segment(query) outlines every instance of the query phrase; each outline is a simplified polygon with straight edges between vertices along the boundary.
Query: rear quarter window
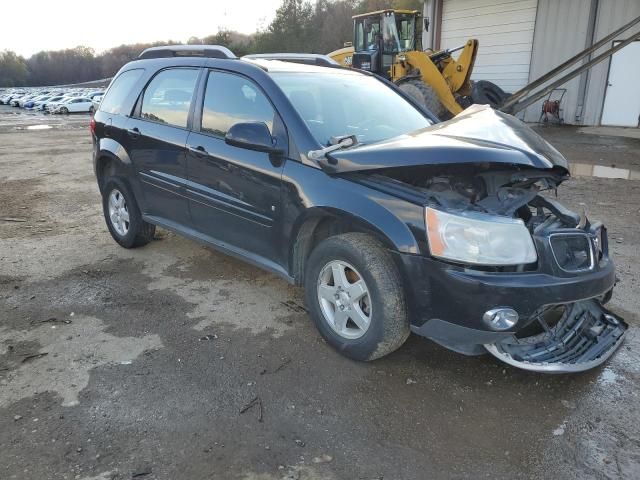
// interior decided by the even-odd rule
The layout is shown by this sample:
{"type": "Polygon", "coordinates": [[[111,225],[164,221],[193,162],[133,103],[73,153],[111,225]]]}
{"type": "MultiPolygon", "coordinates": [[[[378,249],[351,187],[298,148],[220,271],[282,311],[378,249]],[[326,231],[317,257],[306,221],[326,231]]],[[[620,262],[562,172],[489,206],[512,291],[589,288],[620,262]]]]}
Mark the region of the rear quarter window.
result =
{"type": "Polygon", "coordinates": [[[123,72],[113,80],[109,88],[100,105],[100,110],[107,113],[116,114],[122,114],[125,102],[132,89],[145,71],[142,69],[134,69],[123,72]]]}

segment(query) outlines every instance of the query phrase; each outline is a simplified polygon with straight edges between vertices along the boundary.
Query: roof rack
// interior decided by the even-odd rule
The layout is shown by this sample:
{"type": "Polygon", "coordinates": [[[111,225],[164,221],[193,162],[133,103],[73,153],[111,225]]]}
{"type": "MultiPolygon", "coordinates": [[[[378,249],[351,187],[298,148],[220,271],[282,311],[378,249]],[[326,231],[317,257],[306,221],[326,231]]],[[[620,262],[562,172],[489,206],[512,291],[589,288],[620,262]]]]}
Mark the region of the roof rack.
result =
{"type": "Polygon", "coordinates": [[[327,55],[318,54],[296,53],[268,53],[264,54],[252,54],[246,55],[241,58],[251,59],[274,60],[313,65],[330,67],[333,66],[339,66],[340,64],[327,55]]]}
{"type": "Polygon", "coordinates": [[[162,46],[147,48],[139,55],[139,59],[165,58],[174,57],[203,57],[212,58],[233,59],[237,58],[234,53],[224,46],[216,45],[171,45],[167,46],[162,46]]]}

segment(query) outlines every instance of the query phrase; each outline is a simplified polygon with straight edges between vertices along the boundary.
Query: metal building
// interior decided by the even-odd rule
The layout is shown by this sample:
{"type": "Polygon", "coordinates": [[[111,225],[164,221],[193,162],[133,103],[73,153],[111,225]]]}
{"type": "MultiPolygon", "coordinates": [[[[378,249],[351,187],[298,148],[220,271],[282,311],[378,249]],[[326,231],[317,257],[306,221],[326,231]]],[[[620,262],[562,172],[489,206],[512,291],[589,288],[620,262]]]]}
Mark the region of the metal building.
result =
{"type": "MultiPolygon", "coordinates": [[[[479,50],[472,78],[490,80],[508,92],[513,92],[539,77],[575,54],[593,44],[640,14],[640,0],[425,0],[424,15],[430,19],[430,29],[423,33],[423,45],[428,48],[450,48],[463,44],[467,38],[478,38],[479,50]]],[[[640,41],[628,45],[609,58],[561,87],[566,90],[561,102],[561,114],[565,123],[583,125],[614,125],[638,127],[640,123],[640,41]]],[[[538,121],[540,117],[542,100],[519,115],[527,121],[538,121]]],[[[622,41],[640,30],[639,25],[621,35],[622,41]]],[[[607,45],[584,59],[585,63],[613,45],[607,45]]],[[[552,99],[559,98],[563,91],[555,91],[552,99]]]]}

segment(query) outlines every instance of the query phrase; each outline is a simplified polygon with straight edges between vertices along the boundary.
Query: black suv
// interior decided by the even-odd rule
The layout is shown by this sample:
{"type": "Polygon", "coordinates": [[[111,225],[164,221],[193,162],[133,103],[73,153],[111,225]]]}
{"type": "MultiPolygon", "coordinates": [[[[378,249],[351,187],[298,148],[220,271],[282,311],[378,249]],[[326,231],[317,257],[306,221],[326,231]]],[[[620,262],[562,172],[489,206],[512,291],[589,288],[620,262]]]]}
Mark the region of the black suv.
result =
{"type": "Polygon", "coordinates": [[[141,246],[152,240],[156,226],[166,228],[253,263],[305,288],[310,315],[326,341],[349,358],[367,361],[388,354],[402,345],[411,331],[467,355],[489,352],[509,364],[536,371],[581,371],[604,362],[621,343],[628,326],[601,305],[610,298],[616,280],[604,226],[566,209],[543,191],[553,190],[568,177],[568,164],[561,154],[517,119],[483,106],[473,106],[450,121],[441,122],[388,82],[366,73],[340,67],[324,67],[256,58],[237,59],[226,47],[175,46],[148,49],[117,73],[92,120],[93,158],[107,225],[114,239],[125,248],[141,246]]]}

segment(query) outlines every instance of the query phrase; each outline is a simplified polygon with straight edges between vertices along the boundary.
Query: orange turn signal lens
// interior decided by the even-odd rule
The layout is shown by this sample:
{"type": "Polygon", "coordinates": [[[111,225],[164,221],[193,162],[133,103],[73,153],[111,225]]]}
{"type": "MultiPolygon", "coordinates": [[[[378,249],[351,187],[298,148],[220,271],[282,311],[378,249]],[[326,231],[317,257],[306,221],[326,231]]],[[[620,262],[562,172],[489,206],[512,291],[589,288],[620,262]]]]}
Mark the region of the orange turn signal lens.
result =
{"type": "Polygon", "coordinates": [[[440,235],[440,225],[438,216],[435,210],[426,207],[426,223],[429,248],[432,255],[439,256],[443,256],[445,249],[445,245],[440,235]]]}

